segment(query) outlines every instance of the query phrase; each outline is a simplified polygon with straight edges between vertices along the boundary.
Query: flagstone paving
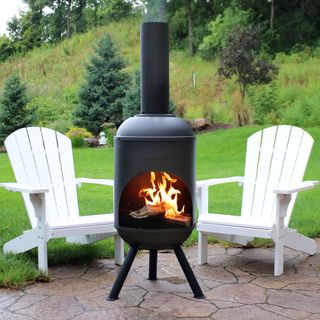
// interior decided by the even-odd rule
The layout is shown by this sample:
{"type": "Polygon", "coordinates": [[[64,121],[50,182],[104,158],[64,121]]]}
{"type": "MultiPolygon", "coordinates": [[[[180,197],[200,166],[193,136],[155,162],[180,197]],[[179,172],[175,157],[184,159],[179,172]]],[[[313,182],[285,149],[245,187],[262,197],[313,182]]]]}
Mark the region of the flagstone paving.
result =
{"type": "Polygon", "coordinates": [[[202,266],[196,266],[197,250],[196,246],[184,249],[202,288],[206,296],[205,300],[194,299],[188,284],[173,253],[169,250],[159,252],[158,261],[158,281],[148,281],[148,252],[141,252],[135,261],[118,299],[113,302],[105,300],[108,294],[119,270],[112,260],[98,260],[87,266],[83,265],[52,267],[48,270],[52,280],[48,283],[37,283],[20,290],[0,289],[0,319],[6,320],[55,319],[62,320],[77,319],[81,320],[146,319],[170,320],[175,319],[256,320],[276,320],[293,319],[320,320],[320,239],[317,239],[318,253],[312,257],[289,249],[285,250],[285,273],[279,277],[273,277],[273,248],[259,249],[225,248],[219,245],[209,245],[209,263],[202,266]]]}

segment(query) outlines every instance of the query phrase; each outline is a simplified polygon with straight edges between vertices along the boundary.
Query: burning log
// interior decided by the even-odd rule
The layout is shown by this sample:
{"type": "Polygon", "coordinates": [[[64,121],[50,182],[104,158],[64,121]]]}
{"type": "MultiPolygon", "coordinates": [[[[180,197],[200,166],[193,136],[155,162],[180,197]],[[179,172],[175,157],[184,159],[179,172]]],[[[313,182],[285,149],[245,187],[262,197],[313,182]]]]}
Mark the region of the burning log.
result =
{"type": "Polygon", "coordinates": [[[166,210],[164,206],[160,205],[153,206],[153,205],[146,204],[145,206],[138,210],[134,211],[132,211],[129,215],[133,217],[133,218],[140,219],[148,218],[157,216],[163,218],[169,222],[173,222],[183,224],[187,226],[190,226],[191,222],[191,216],[182,215],[178,215],[172,216],[165,215],[166,210]]]}

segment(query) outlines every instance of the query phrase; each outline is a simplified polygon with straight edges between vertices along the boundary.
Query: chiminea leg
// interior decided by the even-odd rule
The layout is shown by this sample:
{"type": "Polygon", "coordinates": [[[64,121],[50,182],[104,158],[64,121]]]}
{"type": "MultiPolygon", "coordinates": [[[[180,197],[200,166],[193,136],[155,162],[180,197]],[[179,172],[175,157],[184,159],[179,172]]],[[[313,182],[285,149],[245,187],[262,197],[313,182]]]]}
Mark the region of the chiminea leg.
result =
{"type": "Polygon", "coordinates": [[[136,255],[138,251],[138,247],[131,247],[127,255],[123,264],[120,269],[119,273],[110,293],[108,297],[107,296],[107,300],[112,301],[116,300],[117,299],[126,278],[134,260],[136,255]]]}
{"type": "Polygon", "coordinates": [[[149,253],[149,275],[148,280],[153,280],[151,281],[157,280],[157,250],[150,250],[149,253]]]}
{"type": "Polygon", "coordinates": [[[198,299],[204,299],[205,297],[191,268],[183,251],[181,247],[182,246],[177,246],[173,248],[177,258],[183,271],[185,275],[194,294],[194,297],[198,299]]]}

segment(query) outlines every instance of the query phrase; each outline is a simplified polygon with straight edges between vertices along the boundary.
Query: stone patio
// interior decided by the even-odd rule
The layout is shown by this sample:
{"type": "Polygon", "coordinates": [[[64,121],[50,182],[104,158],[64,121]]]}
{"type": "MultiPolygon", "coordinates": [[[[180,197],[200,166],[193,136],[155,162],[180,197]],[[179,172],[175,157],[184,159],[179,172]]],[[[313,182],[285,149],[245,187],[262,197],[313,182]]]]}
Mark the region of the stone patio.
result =
{"type": "MultiPolygon", "coordinates": [[[[285,274],[279,277],[273,277],[273,249],[255,249],[225,248],[219,245],[209,245],[209,265],[196,266],[197,247],[186,248],[185,251],[202,288],[206,296],[204,300],[195,300],[173,253],[169,251],[160,252],[158,258],[158,281],[148,281],[148,254],[142,252],[135,261],[117,301],[110,302],[106,299],[120,267],[115,267],[112,260],[98,260],[90,266],[63,266],[50,268],[51,282],[34,284],[19,291],[0,289],[0,319],[10,320],[51,319],[65,320],[70,319],[88,320],[137,319],[182,319],[251,320],[272,320],[297,319],[320,320],[320,253],[312,257],[286,248],[285,265],[285,274]]],[[[320,240],[318,239],[318,252],[320,252],[320,240]]]]}

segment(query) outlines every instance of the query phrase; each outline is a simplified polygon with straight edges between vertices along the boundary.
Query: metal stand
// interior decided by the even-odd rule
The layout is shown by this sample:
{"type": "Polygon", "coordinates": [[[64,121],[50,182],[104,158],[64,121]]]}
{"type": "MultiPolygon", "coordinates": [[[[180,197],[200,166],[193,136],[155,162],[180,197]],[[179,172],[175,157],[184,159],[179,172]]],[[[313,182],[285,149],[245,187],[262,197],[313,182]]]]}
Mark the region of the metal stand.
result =
{"type": "Polygon", "coordinates": [[[190,266],[184,253],[181,247],[182,246],[177,246],[173,248],[177,258],[191,288],[193,292],[195,298],[200,299],[204,299],[205,297],[190,266]]]}
{"type": "MultiPolygon", "coordinates": [[[[108,297],[107,296],[107,300],[112,301],[117,300],[122,287],[138,251],[138,247],[131,247],[127,256],[121,268],[116,280],[108,297]]],[[[195,298],[200,299],[206,298],[205,297],[202,291],[182,249],[180,245],[173,248],[173,249],[179,262],[182,269],[193,292],[195,298]]],[[[157,280],[157,250],[150,250],[149,257],[149,280],[157,280]]]]}
{"type": "Polygon", "coordinates": [[[121,268],[116,280],[108,297],[107,300],[112,301],[117,300],[118,296],[126,278],[134,260],[136,255],[138,251],[138,247],[131,247],[125,260],[121,268]]]}
{"type": "Polygon", "coordinates": [[[149,275],[148,280],[154,281],[157,280],[157,250],[150,250],[149,253],[149,275]]]}

